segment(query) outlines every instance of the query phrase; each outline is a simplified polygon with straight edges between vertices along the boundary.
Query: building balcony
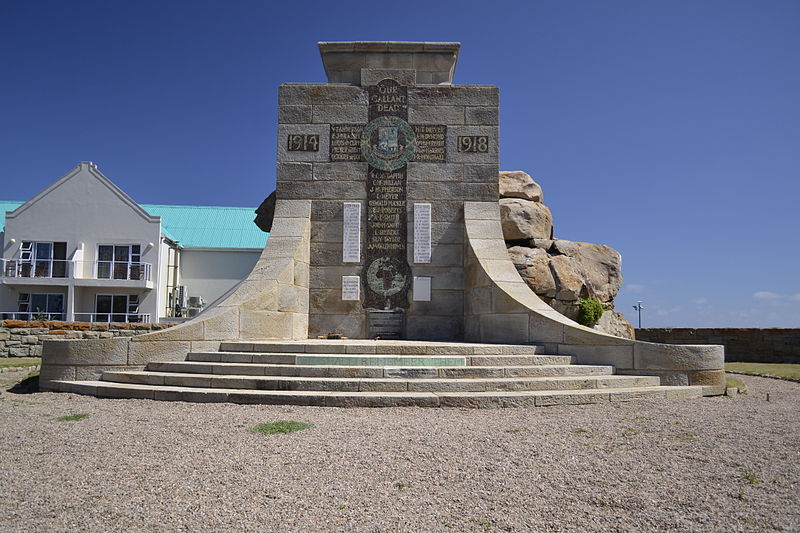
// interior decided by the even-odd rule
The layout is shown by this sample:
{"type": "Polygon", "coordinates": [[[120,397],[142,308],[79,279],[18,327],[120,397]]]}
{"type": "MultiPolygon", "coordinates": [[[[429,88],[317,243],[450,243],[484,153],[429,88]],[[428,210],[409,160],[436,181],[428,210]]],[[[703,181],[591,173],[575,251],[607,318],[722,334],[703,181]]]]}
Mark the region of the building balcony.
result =
{"type": "Polygon", "coordinates": [[[3,283],[13,285],[67,285],[153,289],[151,263],[135,262],[59,260],[37,260],[23,261],[19,259],[0,259],[1,264],[0,279],[3,283]]]}

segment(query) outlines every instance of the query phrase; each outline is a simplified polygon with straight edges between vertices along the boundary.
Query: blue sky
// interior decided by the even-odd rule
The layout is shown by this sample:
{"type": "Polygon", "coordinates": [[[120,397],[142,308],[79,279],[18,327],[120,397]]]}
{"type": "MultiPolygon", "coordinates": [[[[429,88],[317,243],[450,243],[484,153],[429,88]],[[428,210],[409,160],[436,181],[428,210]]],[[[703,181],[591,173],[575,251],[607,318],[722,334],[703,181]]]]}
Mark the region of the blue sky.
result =
{"type": "Polygon", "coordinates": [[[277,86],[283,82],[320,82],[325,80],[316,44],[319,40],[430,40],[462,42],[455,82],[498,85],[501,92],[501,169],[527,171],[542,185],[558,238],[607,244],[622,252],[625,282],[616,306],[634,321],[633,303],[644,301],[644,326],[710,326],[800,327],[800,224],[795,206],[800,190],[800,1],[633,1],[426,2],[106,1],[48,1],[6,0],[0,4],[0,198],[25,201],[81,161],[89,160],[140,203],[161,203],[256,206],[274,187],[277,86]]]}

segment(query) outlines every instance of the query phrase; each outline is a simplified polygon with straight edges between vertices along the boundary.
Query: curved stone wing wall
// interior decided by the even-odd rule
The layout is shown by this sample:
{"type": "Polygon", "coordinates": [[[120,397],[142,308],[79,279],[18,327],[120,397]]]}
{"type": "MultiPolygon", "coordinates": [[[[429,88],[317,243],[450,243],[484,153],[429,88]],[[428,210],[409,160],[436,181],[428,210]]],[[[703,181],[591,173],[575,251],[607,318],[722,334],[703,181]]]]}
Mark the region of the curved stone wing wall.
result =
{"type": "Polygon", "coordinates": [[[618,373],[660,375],[663,385],[704,385],[708,394],[724,393],[724,347],[714,345],[671,345],[634,341],[605,334],[572,321],[554,310],[540,299],[523,280],[507,254],[501,226],[499,204],[492,202],[466,202],[464,209],[466,244],[465,328],[467,340],[478,342],[528,343],[543,344],[549,352],[576,356],[580,363],[615,365],[618,373]]]}
{"type": "Polygon", "coordinates": [[[217,351],[221,341],[257,339],[306,339],[308,334],[310,231],[311,200],[278,200],[271,233],[260,258],[247,278],[200,315],[182,324],[157,332],[129,338],[70,341],[44,341],[40,386],[44,390],[53,390],[52,380],[97,380],[103,371],[140,368],[153,360],[183,360],[189,351],[217,351]]]}

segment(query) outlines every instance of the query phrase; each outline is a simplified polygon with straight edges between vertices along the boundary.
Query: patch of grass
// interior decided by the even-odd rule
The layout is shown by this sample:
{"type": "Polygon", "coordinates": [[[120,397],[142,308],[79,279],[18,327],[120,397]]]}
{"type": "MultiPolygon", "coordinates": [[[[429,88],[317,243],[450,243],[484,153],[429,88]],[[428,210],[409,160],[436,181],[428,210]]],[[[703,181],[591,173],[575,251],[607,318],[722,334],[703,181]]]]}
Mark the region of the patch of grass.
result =
{"type": "Polygon", "coordinates": [[[587,430],[583,428],[579,428],[573,432],[576,434],[583,434],[588,433],[588,430],[587,430]]]}
{"type": "Polygon", "coordinates": [[[68,415],[57,418],[56,420],[62,422],[72,421],[76,421],[84,419],[88,417],[89,415],[85,413],[77,413],[75,414],[68,415]]]}
{"type": "Polygon", "coordinates": [[[41,364],[41,358],[37,357],[11,357],[9,358],[0,358],[0,368],[11,368],[24,367],[37,366],[41,364]]]}
{"type": "Polygon", "coordinates": [[[278,422],[258,424],[250,429],[250,431],[267,435],[276,434],[286,434],[306,429],[312,427],[312,424],[293,421],[278,421],[278,422]]]}
{"type": "Polygon", "coordinates": [[[507,433],[513,434],[517,434],[521,432],[521,429],[508,429],[504,431],[507,433]]]}
{"type": "Polygon", "coordinates": [[[771,377],[795,381],[800,381],[800,364],[757,363],[725,363],[725,370],[729,372],[766,377],[771,377]]]}
{"type": "Polygon", "coordinates": [[[756,484],[760,483],[755,473],[751,472],[747,471],[749,472],[745,472],[742,476],[742,479],[750,484],[756,484]]]}
{"type": "Polygon", "coordinates": [[[395,488],[396,488],[399,490],[410,487],[410,483],[406,482],[399,481],[394,484],[395,488]]]}
{"type": "Polygon", "coordinates": [[[667,437],[673,440],[677,440],[687,442],[693,442],[698,440],[698,436],[688,431],[683,431],[676,434],[667,437]]]}

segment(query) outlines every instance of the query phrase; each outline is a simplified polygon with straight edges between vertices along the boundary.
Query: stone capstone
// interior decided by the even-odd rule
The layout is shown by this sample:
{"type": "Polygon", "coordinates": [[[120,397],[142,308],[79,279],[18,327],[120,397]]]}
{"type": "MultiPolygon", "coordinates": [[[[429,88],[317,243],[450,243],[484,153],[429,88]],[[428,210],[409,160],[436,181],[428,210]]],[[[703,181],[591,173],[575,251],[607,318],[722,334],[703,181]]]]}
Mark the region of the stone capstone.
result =
{"type": "Polygon", "coordinates": [[[543,202],[543,193],[540,185],[533,180],[530,175],[522,171],[501,171],[499,174],[499,192],[501,197],[506,198],[519,198],[536,202],[543,202]]]}
{"type": "Polygon", "coordinates": [[[506,240],[545,239],[552,237],[552,216],[548,208],[544,204],[518,198],[500,198],[501,221],[503,233],[506,240]]]}

